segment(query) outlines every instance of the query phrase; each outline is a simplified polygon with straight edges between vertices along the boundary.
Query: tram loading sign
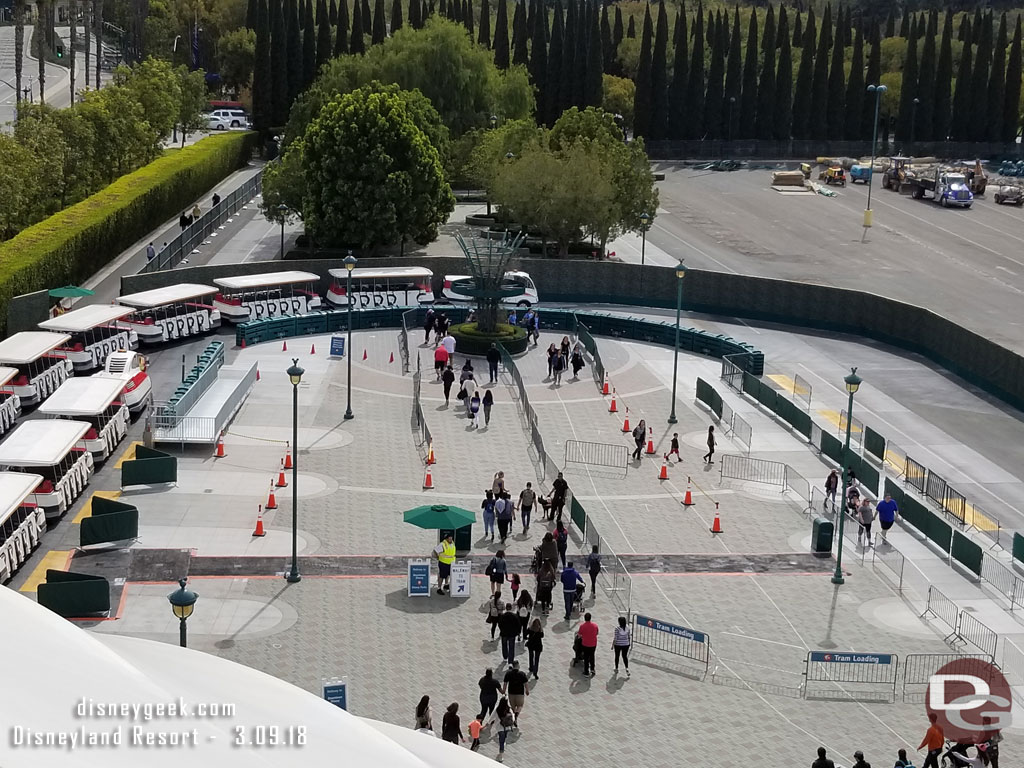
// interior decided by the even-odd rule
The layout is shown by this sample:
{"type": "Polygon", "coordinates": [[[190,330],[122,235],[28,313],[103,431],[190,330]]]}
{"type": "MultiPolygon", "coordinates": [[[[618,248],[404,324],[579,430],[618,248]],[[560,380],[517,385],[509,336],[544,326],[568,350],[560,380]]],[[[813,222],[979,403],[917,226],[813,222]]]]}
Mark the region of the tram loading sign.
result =
{"type": "Polygon", "coordinates": [[[810,658],[810,662],[861,664],[888,665],[893,663],[893,655],[887,654],[811,651],[810,658]]]}

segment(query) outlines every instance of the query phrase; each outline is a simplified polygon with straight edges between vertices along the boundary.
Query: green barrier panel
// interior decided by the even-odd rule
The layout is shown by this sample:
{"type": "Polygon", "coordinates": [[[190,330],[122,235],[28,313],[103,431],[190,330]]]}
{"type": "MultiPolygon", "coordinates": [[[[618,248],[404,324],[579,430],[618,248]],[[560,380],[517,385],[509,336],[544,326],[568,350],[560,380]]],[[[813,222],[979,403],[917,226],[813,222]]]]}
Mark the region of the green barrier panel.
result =
{"type": "Polygon", "coordinates": [[[838,464],[843,465],[843,444],[834,436],[828,432],[822,431],[821,436],[820,449],[823,454],[830,458],[838,464]]]}
{"type": "Polygon", "coordinates": [[[901,513],[904,502],[905,494],[903,488],[891,479],[887,477],[884,484],[884,489],[885,493],[889,494],[896,503],[901,513]]]}
{"type": "Polygon", "coordinates": [[[969,570],[979,577],[981,576],[983,551],[980,546],[958,531],[954,531],[951,550],[951,556],[969,570]]]}
{"type": "Polygon", "coordinates": [[[571,521],[582,534],[586,530],[586,513],[581,503],[573,496],[570,502],[570,513],[571,521]]]}
{"type": "Polygon", "coordinates": [[[756,398],[764,407],[773,412],[776,410],[776,401],[778,397],[776,390],[764,382],[760,381],[760,386],[757,393],[756,398]]]}
{"type": "Polygon", "coordinates": [[[756,400],[759,392],[761,384],[759,379],[751,374],[744,371],[743,378],[743,392],[752,398],[756,400]]]}
{"type": "Polygon", "coordinates": [[[716,390],[712,389],[712,397],[711,408],[718,418],[721,419],[723,411],[723,402],[721,397],[716,390]]]}
{"type": "Polygon", "coordinates": [[[1024,536],[1018,533],[1014,533],[1012,549],[1012,555],[1014,559],[1023,564],[1024,564],[1024,536]]]}
{"type": "Polygon", "coordinates": [[[847,463],[848,467],[852,468],[860,483],[874,496],[878,496],[880,477],[878,471],[867,461],[866,461],[851,450],[851,455],[847,463]]]}
{"type": "Polygon", "coordinates": [[[913,526],[923,535],[927,535],[930,521],[929,517],[930,513],[928,509],[918,501],[910,496],[906,495],[901,506],[900,513],[904,520],[913,526]]]}
{"type": "Polygon", "coordinates": [[[175,483],[177,478],[177,467],[176,458],[163,452],[140,445],[136,449],[135,459],[123,463],[121,469],[122,473],[121,488],[137,485],[150,485],[168,483],[175,483]]]}
{"type": "Polygon", "coordinates": [[[884,460],[886,441],[884,437],[869,427],[865,425],[864,440],[864,450],[880,461],[884,460]]]}
{"type": "Polygon", "coordinates": [[[83,519],[80,526],[80,546],[85,547],[90,545],[124,541],[138,537],[139,512],[135,506],[118,501],[93,495],[91,503],[91,516],[83,519]]]}
{"type": "Polygon", "coordinates": [[[712,403],[714,390],[708,383],[701,378],[698,377],[696,384],[696,398],[710,407],[712,403]]]}
{"type": "Polygon", "coordinates": [[[37,590],[37,602],[52,611],[63,617],[81,617],[110,611],[110,591],[109,582],[103,577],[49,569],[46,573],[46,583],[40,584],[37,590]]]}
{"type": "Polygon", "coordinates": [[[930,518],[928,521],[928,530],[926,534],[928,538],[938,545],[941,550],[947,553],[950,551],[953,531],[950,525],[933,513],[928,510],[927,514],[930,518]]]}

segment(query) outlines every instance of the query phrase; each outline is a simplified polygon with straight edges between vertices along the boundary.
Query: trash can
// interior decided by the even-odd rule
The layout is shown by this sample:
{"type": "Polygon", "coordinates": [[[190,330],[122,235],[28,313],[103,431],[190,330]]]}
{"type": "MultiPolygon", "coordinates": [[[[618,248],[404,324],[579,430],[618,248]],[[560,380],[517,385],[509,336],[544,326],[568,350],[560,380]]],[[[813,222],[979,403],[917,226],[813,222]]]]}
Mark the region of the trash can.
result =
{"type": "Polygon", "coordinates": [[[470,551],[472,538],[472,525],[468,525],[454,530],[450,529],[440,529],[438,542],[442,541],[449,533],[453,534],[453,541],[457,553],[464,553],[470,551]]]}
{"type": "Polygon", "coordinates": [[[823,557],[827,557],[831,555],[834,530],[834,526],[832,521],[824,517],[817,517],[813,522],[812,541],[811,545],[812,551],[816,556],[823,557]]]}

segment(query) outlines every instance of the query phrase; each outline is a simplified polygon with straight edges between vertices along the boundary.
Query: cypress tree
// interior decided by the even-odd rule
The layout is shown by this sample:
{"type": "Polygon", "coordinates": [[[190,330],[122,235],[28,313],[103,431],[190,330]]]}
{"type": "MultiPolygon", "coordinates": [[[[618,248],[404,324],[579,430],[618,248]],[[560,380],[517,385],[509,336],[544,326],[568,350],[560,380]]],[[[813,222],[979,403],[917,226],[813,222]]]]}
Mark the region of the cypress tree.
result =
{"type": "Polygon", "coordinates": [[[1018,15],[1013,40],[1011,44],[1007,66],[1004,93],[1002,128],[1001,141],[1009,143],[1015,140],[1020,122],[1019,109],[1022,75],[1022,26],[1021,19],[1018,15]]]}
{"type": "Polygon", "coordinates": [[[828,69],[829,49],[830,7],[826,6],[815,55],[814,70],[811,91],[811,103],[809,120],[810,130],[808,138],[819,140],[826,139],[828,131],[828,69]]]}
{"type": "Polygon", "coordinates": [[[794,23],[792,38],[792,48],[801,48],[803,41],[802,19],[799,11],[797,11],[794,23]]]}
{"type": "Polygon", "coordinates": [[[404,22],[403,17],[403,12],[401,0],[393,0],[391,11],[390,28],[392,36],[398,30],[402,28],[404,22]]]}
{"type": "MultiPolygon", "coordinates": [[[[435,11],[434,3],[431,1],[428,6],[427,0],[422,0],[420,15],[420,29],[424,26],[428,18],[434,15],[435,11]]],[[[410,1],[415,2],[415,0],[410,1]]]]}
{"type": "Polygon", "coordinates": [[[559,87],[559,96],[560,112],[570,108],[575,105],[574,75],[575,59],[579,45],[577,34],[577,7],[576,0],[569,0],[565,17],[562,54],[562,77],[559,87]]]}
{"type": "MultiPolygon", "coordinates": [[[[868,59],[868,64],[865,78],[867,86],[880,84],[881,74],[881,59],[880,55],[881,45],[876,32],[868,59]]],[[[876,99],[875,94],[865,94],[861,123],[862,129],[862,136],[869,139],[873,136],[876,99]]]]}
{"type": "Polygon", "coordinates": [[[447,5],[447,17],[454,22],[461,22],[462,16],[462,0],[448,0],[447,5]]]}
{"type": "Polygon", "coordinates": [[[612,33],[607,4],[603,5],[602,10],[600,24],[600,33],[601,47],[603,59],[604,72],[608,74],[614,74],[614,65],[612,33]]]}
{"type": "Polygon", "coordinates": [[[349,25],[349,19],[348,4],[347,0],[340,0],[337,15],[337,28],[335,38],[335,43],[333,54],[336,57],[347,53],[348,49],[349,25]]]}
{"type": "Polygon", "coordinates": [[[286,28],[283,7],[281,0],[271,0],[270,8],[271,16],[271,48],[270,52],[272,72],[271,84],[272,104],[272,123],[274,127],[283,126],[287,121],[290,104],[288,100],[287,47],[286,28]]]}
{"type": "Polygon", "coordinates": [[[506,0],[498,0],[497,14],[494,35],[494,60],[496,67],[502,70],[507,70],[510,64],[509,53],[508,24],[506,0]]]}
{"type": "Polygon", "coordinates": [[[844,138],[848,140],[861,140],[865,139],[861,117],[863,113],[866,84],[864,80],[864,39],[862,26],[858,25],[854,41],[849,78],[847,84],[845,98],[847,120],[844,132],[844,138]]]}
{"type": "Polygon", "coordinates": [[[537,8],[538,0],[529,0],[526,12],[526,31],[527,39],[532,41],[534,35],[535,23],[535,18],[537,14],[537,8]]]}
{"type": "Polygon", "coordinates": [[[304,7],[304,17],[302,41],[302,78],[303,88],[307,87],[314,81],[317,71],[316,29],[315,25],[312,0],[306,0],[304,7]]]}
{"type": "Polygon", "coordinates": [[[972,35],[971,22],[965,13],[962,17],[958,32],[958,40],[966,44],[966,43],[972,39],[972,35]]]}
{"type": "Polygon", "coordinates": [[[975,6],[975,12],[971,26],[972,38],[976,45],[979,44],[983,34],[983,17],[980,4],[975,6]]]}
{"type": "MultiPolygon", "coordinates": [[[[1007,21],[1005,11],[1000,17],[988,87],[987,101],[988,107],[994,115],[1001,115],[1004,103],[1005,87],[1005,71],[1007,40],[1007,21]]],[[[980,139],[995,142],[1000,141],[1003,131],[1002,121],[998,119],[986,120],[981,121],[983,128],[987,129],[987,135],[982,135],[980,139]]]]}
{"type": "Polygon", "coordinates": [[[253,85],[253,98],[254,126],[261,131],[267,131],[272,125],[271,69],[270,50],[271,41],[269,14],[266,0],[258,0],[256,16],[256,34],[253,85]]]}
{"type": "Polygon", "coordinates": [[[548,86],[544,104],[538,103],[538,110],[541,114],[543,120],[549,127],[553,125],[562,112],[561,94],[561,85],[563,77],[564,35],[564,24],[561,0],[556,0],[554,8],[549,50],[548,50],[546,81],[548,86]]]}
{"type": "Polygon", "coordinates": [[[757,106],[758,43],[758,22],[756,12],[752,11],[749,19],[742,79],[742,92],[740,98],[738,123],[735,137],[743,139],[754,138],[754,124],[757,106]]]}
{"type": "Polygon", "coordinates": [[[669,33],[667,15],[664,0],[660,0],[658,7],[658,13],[652,55],[651,82],[651,117],[648,137],[654,141],[666,138],[668,115],[667,49],[669,33]]]}
{"type": "Polygon", "coordinates": [[[685,101],[687,85],[688,47],[689,38],[685,12],[681,10],[677,17],[677,26],[678,30],[677,41],[674,52],[673,77],[669,90],[669,109],[667,135],[670,139],[677,140],[684,138],[687,105],[685,101]]]}
{"type": "Polygon", "coordinates": [[[885,26],[885,37],[890,38],[895,36],[895,14],[896,4],[894,3],[890,5],[889,12],[886,19],[885,26]]]}
{"type": "Polygon", "coordinates": [[[723,33],[724,24],[721,20],[721,16],[718,12],[715,21],[715,29],[711,51],[705,99],[705,116],[704,127],[702,135],[710,139],[719,139],[724,136],[723,119],[725,56],[727,44],[727,39],[723,33]]]}
{"type": "Polygon", "coordinates": [[[353,15],[353,21],[349,49],[350,53],[354,55],[361,55],[365,53],[365,46],[363,16],[360,6],[360,0],[354,0],[353,15]]]}
{"type": "Polygon", "coordinates": [[[691,61],[688,70],[687,92],[686,101],[687,105],[685,138],[690,139],[700,138],[700,132],[703,124],[704,112],[705,81],[704,50],[705,36],[701,9],[699,7],[695,19],[694,38],[691,53],[691,61]]]}
{"type": "Polygon", "coordinates": [[[298,6],[297,0],[287,0],[287,39],[288,43],[287,58],[288,102],[292,103],[305,86],[304,55],[300,29],[298,6]]]}
{"type": "Polygon", "coordinates": [[[911,31],[910,26],[910,15],[908,12],[904,12],[901,21],[899,36],[906,39],[909,39],[911,31]]]}
{"type": "Polygon", "coordinates": [[[972,57],[970,35],[968,30],[968,37],[964,42],[958,69],[953,101],[953,107],[951,117],[951,134],[954,141],[969,141],[971,119],[970,110],[971,101],[972,57]]]}
{"type": "Polygon", "coordinates": [[[336,0],[330,0],[328,9],[329,13],[329,21],[332,26],[337,24],[338,15],[336,0]]]}
{"type": "Polygon", "coordinates": [[[528,52],[526,26],[526,13],[523,3],[517,1],[516,8],[513,20],[513,64],[526,67],[528,63],[528,52]]]}
{"type": "Polygon", "coordinates": [[[474,11],[472,3],[472,0],[465,0],[463,11],[463,22],[471,41],[473,40],[475,32],[474,27],[474,11]]]}
{"type": "MultiPolygon", "coordinates": [[[[586,75],[584,94],[584,102],[585,106],[601,107],[603,96],[603,75],[605,70],[604,55],[604,44],[601,26],[596,6],[590,14],[591,20],[591,28],[588,41],[586,75]]],[[[546,13],[542,13],[543,21],[542,27],[546,22],[546,13]]],[[[607,26],[607,15],[604,15],[605,28],[607,26]]]]}
{"type": "Polygon", "coordinates": [[[372,17],[369,0],[361,0],[362,27],[365,34],[370,34],[372,29],[372,17]]]}
{"type": "Polygon", "coordinates": [[[804,50],[810,49],[812,55],[816,48],[817,42],[816,15],[812,5],[808,10],[801,46],[804,50]]]}
{"type": "Polygon", "coordinates": [[[833,26],[831,8],[830,4],[826,4],[822,19],[819,43],[821,38],[825,38],[826,43],[825,51],[830,51],[833,45],[833,26]]]}
{"type": "Polygon", "coordinates": [[[936,70],[932,110],[931,131],[929,135],[921,134],[923,138],[930,140],[946,141],[949,134],[953,69],[951,44],[953,32],[952,13],[947,11],[940,45],[936,70]]]}
{"type": "Polygon", "coordinates": [[[794,96],[792,134],[795,139],[805,139],[809,138],[811,127],[810,113],[811,109],[814,62],[814,55],[816,34],[813,8],[808,13],[807,23],[805,27],[800,64],[798,70],[794,96]]]}
{"type": "Polygon", "coordinates": [[[258,4],[257,0],[248,0],[247,6],[245,27],[255,31],[258,21],[258,4]]]}
{"type": "Polygon", "coordinates": [[[793,86],[792,71],[792,52],[789,34],[781,35],[782,43],[776,79],[774,138],[778,141],[788,141],[791,136],[792,116],[792,90],[793,86]]]}
{"type": "Polygon", "coordinates": [[[330,59],[332,49],[331,28],[327,6],[325,0],[318,0],[317,7],[317,36],[316,53],[317,69],[330,59]]]}
{"type": "Polygon", "coordinates": [[[929,141],[933,134],[934,106],[937,64],[936,59],[936,41],[929,16],[923,43],[919,69],[916,97],[920,100],[917,108],[914,135],[917,141],[929,141]]]}
{"type": "Polygon", "coordinates": [[[636,81],[636,86],[634,102],[634,136],[650,136],[652,97],[652,67],[653,25],[650,13],[650,6],[648,2],[645,6],[645,13],[643,31],[636,81]]]}
{"type": "Polygon", "coordinates": [[[615,19],[613,29],[612,44],[614,49],[617,49],[621,42],[624,36],[624,30],[621,9],[617,4],[615,7],[615,19]]]}
{"type": "Polygon", "coordinates": [[[512,0],[515,4],[515,8],[513,12],[511,46],[514,58],[514,53],[519,42],[519,37],[521,25],[522,3],[518,0],[512,0]]]}
{"type": "Polygon", "coordinates": [[[626,37],[631,38],[635,38],[636,36],[635,21],[633,16],[630,16],[627,30],[626,37]]]}
{"type": "Polygon", "coordinates": [[[834,42],[828,84],[828,138],[834,140],[842,139],[846,120],[845,87],[844,58],[844,34],[839,34],[837,29],[834,42]]]}
{"type": "Polygon", "coordinates": [[[478,36],[478,44],[488,49],[491,47],[490,20],[490,15],[489,0],[481,0],[480,18],[478,36]]]}
{"type": "Polygon", "coordinates": [[[529,64],[529,73],[536,90],[536,98],[538,106],[546,103],[547,91],[547,49],[545,24],[537,22],[534,27],[529,64]]]}
{"type": "Polygon", "coordinates": [[[776,51],[775,42],[776,38],[773,6],[769,5],[766,16],[762,41],[762,65],[757,97],[757,110],[755,120],[755,137],[760,140],[772,140],[774,133],[776,58],[776,51]]]}
{"type": "Polygon", "coordinates": [[[712,11],[709,9],[705,29],[706,36],[705,45],[709,51],[713,44],[714,24],[714,20],[712,11]]]}
{"type": "Polygon", "coordinates": [[[585,0],[578,3],[575,18],[575,40],[572,76],[572,105],[582,110],[585,106],[585,89],[589,27],[589,3],[585,0]]]}
{"type": "Polygon", "coordinates": [[[373,14],[373,19],[371,35],[371,44],[375,45],[383,43],[387,36],[384,0],[375,0],[373,14]]]}
{"type": "Polygon", "coordinates": [[[726,118],[724,126],[724,134],[728,140],[735,136],[736,123],[740,107],[742,88],[742,44],[740,28],[740,22],[737,8],[734,13],[725,80],[723,105],[726,113],[726,118]]]}
{"type": "Polygon", "coordinates": [[[917,46],[916,26],[914,26],[907,45],[906,58],[903,71],[899,106],[898,111],[896,136],[899,141],[905,143],[913,141],[912,134],[916,134],[916,120],[914,100],[917,96],[918,67],[917,46]]]}
{"type": "MultiPolygon", "coordinates": [[[[443,18],[450,18],[447,6],[446,0],[439,0],[438,15],[443,18]]],[[[431,6],[431,11],[433,14],[433,6],[431,6]]]]}
{"type": "Polygon", "coordinates": [[[981,25],[981,33],[978,45],[973,59],[970,110],[972,117],[968,130],[969,140],[974,141],[982,140],[988,134],[987,123],[990,116],[988,97],[988,90],[989,68],[992,57],[992,40],[991,17],[987,16],[981,25]]]}

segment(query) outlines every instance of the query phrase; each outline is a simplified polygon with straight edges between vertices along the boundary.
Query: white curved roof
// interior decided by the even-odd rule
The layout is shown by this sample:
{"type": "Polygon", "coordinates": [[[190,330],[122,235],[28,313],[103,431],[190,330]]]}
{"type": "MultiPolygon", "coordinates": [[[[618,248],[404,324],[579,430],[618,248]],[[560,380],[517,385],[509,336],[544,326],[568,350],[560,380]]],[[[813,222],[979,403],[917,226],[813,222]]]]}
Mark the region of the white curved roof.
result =
{"type": "Polygon", "coordinates": [[[105,377],[89,376],[68,379],[39,406],[39,412],[50,415],[79,416],[88,416],[102,413],[122,392],[124,385],[122,380],[105,377]]]}
{"type": "Polygon", "coordinates": [[[216,293],[218,288],[200,284],[177,284],[119,297],[118,301],[122,304],[136,308],[145,309],[181,302],[185,302],[216,293]]]}
{"type": "Polygon", "coordinates": [[[19,467],[40,466],[52,466],[68,453],[91,427],[90,423],[81,421],[49,419],[38,419],[21,423],[0,445],[0,465],[19,467]]]}
{"type": "Polygon", "coordinates": [[[28,499],[35,489],[43,480],[42,476],[30,473],[12,472],[0,472],[0,522],[4,521],[28,499]]]}
{"type": "Polygon", "coordinates": [[[319,280],[318,274],[300,271],[280,271],[275,272],[218,278],[213,281],[218,286],[231,290],[242,290],[263,287],[268,287],[287,284],[315,282],[319,280]]]}
{"type": "MultiPolygon", "coordinates": [[[[412,279],[419,278],[432,278],[432,271],[424,267],[395,267],[373,268],[357,268],[352,269],[352,279],[365,278],[395,279],[404,278],[412,279]]],[[[345,268],[327,270],[332,277],[344,279],[348,275],[345,268]]]]}
{"type": "Polygon", "coordinates": [[[24,331],[16,333],[0,342],[0,361],[16,365],[29,363],[41,357],[56,348],[66,343],[71,338],[67,334],[42,331],[24,331]]]}
{"type": "Polygon", "coordinates": [[[67,312],[42,322],[38,324],[40,328],[51,331],[74,332],[82,332],[100,326],[109,324],[137,310],[115,304],[100,304],[87,306],[67,312]]]}
{"type": "Polygon", "coordinates": [[[315,768],[341,766],[356,768],[482,768],[495,764],[490,759],[435,738],[353,716],[313,694],[257,670],[201,652],[149,640],[89,632],[65,620],[16,591],[0,588],[0,611],[6,627],[0,635],[0,658],[6,659],[3,684],[9,695],[0,697],[0,717],[4,724],[3,767],[8,768],[193,768],[315,768]],[[134,725],[146,731],[198,731],[198,748],[95,747],[72,750],[56,747],[9,748],[8,733],[16,725],[40,731],[108,730],[120,725],[128,738],[134,725]],[[136,721],[76,716],[76,708],[83,698],[98,704],[139,704],[220,702],[235,704],[235,714],[224,719],[174,718],[136,721]],[[233,747],[235,726],[305,725],[307,743],[302,747],[233,747]],[[29,657],[40,663],[12,663],[29,657]]]}

